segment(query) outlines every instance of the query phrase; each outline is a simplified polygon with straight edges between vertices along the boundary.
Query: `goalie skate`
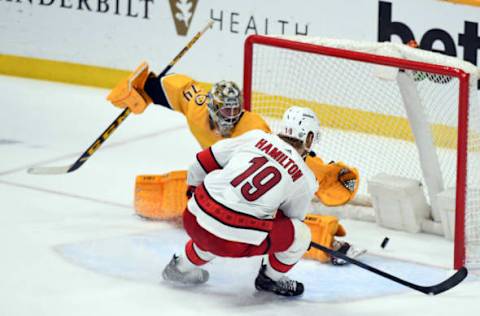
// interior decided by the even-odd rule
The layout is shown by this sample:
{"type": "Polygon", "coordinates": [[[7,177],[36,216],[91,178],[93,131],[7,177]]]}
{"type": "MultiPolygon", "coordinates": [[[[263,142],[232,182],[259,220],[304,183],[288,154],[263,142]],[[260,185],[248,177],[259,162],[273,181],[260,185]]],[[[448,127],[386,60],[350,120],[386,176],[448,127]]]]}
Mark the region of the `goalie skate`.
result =
{"type": "Polygon", "coordinates": [[[208,281],[209,277],[209,273],[205,270],[200,268],[195,268],[191,270],[183,272],[179,270],[178,266],[179,262],[179,256],[174,255],[172,259],[169,263],[164,269],[162,275],[164,280],[169,281],[175,283],[188,284],[195,285],[202,284],[208,281]]]}
{"type": "MultiPolygon", "coordinates": [[[[366,253],[366,249],[359,248],[355,247],[351,244],[346,242],[335,240],[332,245],[334,250],[335,250],[346,255],[351,258],[356,258],[366,253]]],[[[332,256],[330,260],[333,265],[343,265],[347,264],[347,261],[332,256]]]]}
{"type": "Polygon", "coordinates": [[[294,280],[289,279],[288,277],[284,276],[277,281],[275,281],[268,277],[265,273],[266,265],[262,265],[262,266],[256,279],[255,280],[255,286],[257,290],[271,292],[278,295],[287,296],[296,296],[301,295],[304,291],[304,287],[302,283],[294,280]]]}

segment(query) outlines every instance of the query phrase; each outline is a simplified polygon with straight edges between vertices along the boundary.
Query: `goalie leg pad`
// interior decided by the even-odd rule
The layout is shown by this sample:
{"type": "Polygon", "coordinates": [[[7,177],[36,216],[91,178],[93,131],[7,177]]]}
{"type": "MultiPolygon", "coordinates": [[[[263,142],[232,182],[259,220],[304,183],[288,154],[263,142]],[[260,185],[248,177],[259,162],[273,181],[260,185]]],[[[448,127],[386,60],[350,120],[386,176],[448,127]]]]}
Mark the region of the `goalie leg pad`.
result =
{"type": "Polygon", "coordinates": [[[161,175],[140,175],[136,177],[134,203],[136,213],[140,216],[148,219],[157,220],[181,220],[182,214],[186,207],[187,201],[187,197],[185,193],[187,189],[187,185],[186,181],[187,175],[187,171],[183,170],[181,171],[175,171],[161,175]]]}
{"type": "MultiPolygon", "coordinates": [[[[320,244],[331,249],[335,236],[346,236],[346,231],[342,225],[339,222],[338,218],[334,216],[323,215],[313,214],[308,214],[304,222],[310,228],[312,237],[312,241],[320,244]]],[[[330,261],[330,256],[324,252],[315,248],[311,248],[304,254],[303,258],[317,260],[321,262],[325,263],[330,261]]]]}

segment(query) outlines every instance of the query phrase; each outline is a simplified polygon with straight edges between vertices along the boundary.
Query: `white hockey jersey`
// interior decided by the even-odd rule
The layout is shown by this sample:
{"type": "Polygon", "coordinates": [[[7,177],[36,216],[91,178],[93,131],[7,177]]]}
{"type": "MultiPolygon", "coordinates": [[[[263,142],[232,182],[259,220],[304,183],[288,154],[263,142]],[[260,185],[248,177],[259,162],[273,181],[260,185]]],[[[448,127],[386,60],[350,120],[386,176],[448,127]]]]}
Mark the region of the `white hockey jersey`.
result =
{"type": "Polygon", "coordinates": [[[188,174],[188,184],[198,187],[193,197],[188,202],[188,210],[196,216],[198,224],[211,233],[223,239],[258,245],[265,239],[272,226],[277,210],[281,210],[287,217],[303,220],[308,211],[311,200],[318,187],[315,177],[295,149],[275,135],[258,130],[254,130],[237,137],[223,140],[197,154],[196,161],[190,166],[188,174]]]}

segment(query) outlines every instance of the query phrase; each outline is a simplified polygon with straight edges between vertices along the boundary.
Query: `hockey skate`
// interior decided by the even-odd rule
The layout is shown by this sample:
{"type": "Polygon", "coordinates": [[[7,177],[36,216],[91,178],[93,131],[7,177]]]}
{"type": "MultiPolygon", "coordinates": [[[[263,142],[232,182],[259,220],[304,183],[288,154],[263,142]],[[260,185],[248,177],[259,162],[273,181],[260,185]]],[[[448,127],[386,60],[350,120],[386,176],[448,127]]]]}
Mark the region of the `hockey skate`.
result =
{"type": "Polygon", "coordinates": [[[271,292],[278,295],[287,296],[296,296],[301,295],[304,291],[304,287],[302,283],[294,280],[289,279],[287,276],[283,276],[282,278],[277,281],[275,281],[268,277],[265,273],[266,265],[262,264],[261,268],[258,275],[255,280],[255,286],[257,290],[271,292]]]}
{"type": "Polygon", "coordinates": [[[187,284],[195,285],[202,284],[208,281],[209,277],[209,273],[205,270],[200,268],[195,268],[191,270],[183,272],[179,270],[178,266],[179,262],[179,256],[174,255],[172,259],[169,263],[164,269],[162,275],[164,280],[176,283],[187,284]]]}
{"type": "MultiPolygon", "coordinates": [[[[366,249],[363,249],[355,247],[351,244],[347,242],[342,241],[334,240],[332,244],[333,249],[354,259],[366,253],[366,249]]],[[[347,264],[347,261],[332,256],[330,260],[333,265],[337,265],[338,266],[347,264]]]]}

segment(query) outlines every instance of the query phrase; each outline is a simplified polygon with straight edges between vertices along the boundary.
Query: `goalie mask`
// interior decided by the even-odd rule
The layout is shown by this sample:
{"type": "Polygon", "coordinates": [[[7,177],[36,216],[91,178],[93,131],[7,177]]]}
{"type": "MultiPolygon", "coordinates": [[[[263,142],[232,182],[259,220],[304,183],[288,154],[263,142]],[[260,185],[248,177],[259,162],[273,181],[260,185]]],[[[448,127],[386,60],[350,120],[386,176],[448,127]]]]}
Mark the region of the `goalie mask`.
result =
{"type": "Polygon", "coordinates": [[[213,86],[208,95],[208,108],[211,120],[217,125],[221,135],[224,137],[229,137],[233,128],[239,120],[243,111],[242,106],[242,100],[241,91],[235,83],[230,81],[221,81],[213,85],[213,86]]]}
{"type": "Polygon", "coordinates": [[[283,116],[282,121],[282,129],[279,134],[280,135],[295,139],[301,140],[306,150],[309,152],[312,146],[319,142],[320,136],[320,125],[315,113],[311,109],[297,106],[292,106],[286,110],[283,116]],[[313,139],[311,144],[307,148],[307,138],[310,133],[314,134],[313,135],[313,139]]]}

